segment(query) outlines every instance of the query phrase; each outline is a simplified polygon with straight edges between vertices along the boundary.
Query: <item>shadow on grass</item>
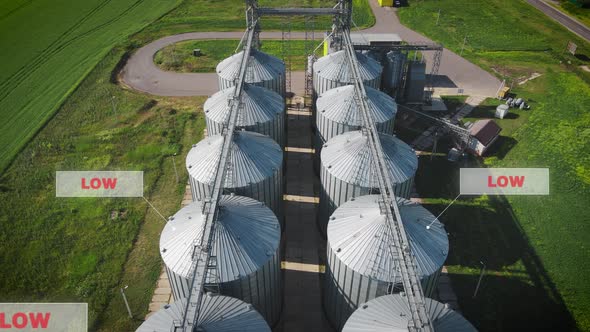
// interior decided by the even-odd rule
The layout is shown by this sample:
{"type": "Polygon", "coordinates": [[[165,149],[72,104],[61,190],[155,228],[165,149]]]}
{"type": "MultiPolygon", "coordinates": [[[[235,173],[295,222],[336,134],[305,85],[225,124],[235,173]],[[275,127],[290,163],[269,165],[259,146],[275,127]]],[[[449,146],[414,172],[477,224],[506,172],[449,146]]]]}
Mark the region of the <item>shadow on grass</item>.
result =
{"type": "Polygon", "coordinates": [[[490,271],[483,278],[476,298],[473,298],[479,275],[450,274],[454,290],[460,301],[460,305],[463,315],[482,332],[515,331],[575,331],[575,323],[561,302],[552,298],[550,293],[542,287],[529,284],[516,277],[508,277],[496,276],[490,271]]]}
{"type": "Polygon", "coordinates": [[[579,60],[586,62],[590,62],[590,57],[586,56],[588,55],[582,54],[575,54],[575,57],[579,60]]]}
{"type": "MultiPolygon", "coordinates": [[[[482,331],[571,331],[576,329],[574,320],[564,304],[563,300],[522,228],[506,197],[502,196],[490,196],[486,199],[474,196],[463,196],[444,213],[441,219],[449,235],[450,248],[447,263],[453,273],[454,265],[468,274],[451,274],[453,287],[458,297],[460,307],[468,319],[482,331]],[[487,273],[483,280],[477,299],[472,298],[481,265],[480,261],[485,263],[487,273]]],[[[416,182],[418,191],[421,197],[453,199],[459,192],[459,167],[481,167],[476,159],[471,159],[463,166],[448,162],[439,156],[431,161],[427,158],[421,160],[416,182]]],[[[432,212],[437,215],[447,207],[447,202],[424,205],[432,212]]]]}
{"type": "Polygon", "coordinates": [[[486,152],[485,156],[491,156],[496,157],[501,160],[506,156],[509,151],[515,147],[518,143],[518,141],[512,137],[506,136],[499,136],[497,140],[486,152]]]}

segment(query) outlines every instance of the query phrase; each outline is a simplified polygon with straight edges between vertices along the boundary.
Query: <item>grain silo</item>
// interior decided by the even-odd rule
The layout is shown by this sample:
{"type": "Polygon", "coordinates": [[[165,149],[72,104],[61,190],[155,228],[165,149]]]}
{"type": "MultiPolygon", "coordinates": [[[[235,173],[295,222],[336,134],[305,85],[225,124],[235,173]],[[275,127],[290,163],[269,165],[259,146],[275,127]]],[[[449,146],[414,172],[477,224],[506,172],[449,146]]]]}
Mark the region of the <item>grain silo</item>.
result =
{"type": "MultiPolygon", "coordinates": [[[[337,87],[353,83],[352,70],[349,65],[344,49],[327,55],[317,60],[313,66],[313,83],[314,93],[316,97],[329,90],[337,87]]],[[[372,87],[379,90],[381,80],[382,66],[375,60],[359,52],[356,51],[361,77],[366,86],[372,87]]]]}
{"type": "MultiPolygon", "coordinates": [[[[282,223],[283,216],[282,205],[282,173],[283,153],[279,144],[267,136],[257,133],[245,131],[235,131],[232,137],[233,142],[229,158],[229,167],[224,186],[224,192],[231,192],[240,195],[253,198],[266,204],[277,216],[282,223]]],[[[206,138],[193,146],[186,158],[186,165],[189,175],[192,195],[194,201],[201,201],[208,197],[213,186],[223,143],[223,135],[214,135],[206,138]]]]}
{"type": "MultiPolygon", "coordinates": [[[[373,164],[367,135],[362,131],[352,131],[333,137],[322,147],[321,156],[320,177],[321,181],[320,200],[318,215],[318,224],[320,229],[324,234],[330,216],[336,208],[351,198],[378,192],[378,181],[373,164]]],[[[405,143],[391,135],[379,134],[381,144],[396,196],[406,198],[410,197],[413,179],[418,166],[418,159],[413,149],[405,143]]]]}
{"type": "MultiPolygon", "coordinates": [[[[361,305],[350,317],[347,321],[342,331],[347,332],[404,331],[410,331],[408,327],[409,321],[412,317],[407,298],[399,294],[393,294],[385,296],[379,297],[361,305]]],[[[458,313],[449,308],[444,304],[428,298],[425,299],[426,310],[429,316],[434,331],[439,332],[477,332],[476,328],[458,313]]]]}
{"type": "Polygon", "coordinates": [[[405,70],[405,66],[407,58],[406,54],[399,51],[391,51],[387,53],[386,58],[385,64],[383,72],[383,87],[386,91],[391,93],[395,91],[401,87],[402,80],[405,70]]]}
{"type": "Polygon", "coordinates": [[[406,82],[405,93],[406,103],[422,103],[424,100],[424,90],[426,86],[426,63],[421,61],[410,61],[408,65],[406,82]]]}
{"type": "MultiPolygon", "coordinates": [[[[237,118],[236,128],[241,128],[246,130],[260,133],[271,137],[283,147],[285,143],[285,103],[282,97],[275,92],[265,88],[248,84],[244,84],[241,96],[242,107],[239,112],[237,118]]],[[[203,108],[205,113],[207,126],[207,132],[209,136],[217,134],[221,134],[224,126],[228,121],[230,113],[230,102],[236,87],[230,87],[214,94],[206,101],[203,108]]]]}
{"type": "MultiPolygon", "coordinates": [[[[402,290],[402,280],[399,274],[399,261],[396,253],[392,253],[389,246],[392,240],[387,231],[387,220],[380,206],[381,195],[366,195],[351,200],[339,207],[330,218],[327,231],[327,260],[325,278],[324,308],[329,320],[337,329],[341,329],[348,318],[359,305],[392,291],[402,290]]],[[[448,237],[443,225],[427,210],[420,205],[401,198],[396,198],[401,217],[417,267],[417,274],[421,277],[424,294],[429,297],[436,288],[439,273],[447,257],[449,246],[448,237]]]]}
{"type": "MultiPolygon", "coordinates": [[[[281,311],[282,298],[279,245],[281,233],[280,226],[273,212],[258,201],[243,196],[223,195],[219,205],[219,215],[214,234],[214,242],[211,255],[215,257],[217,268],[217,280],[209,280],[219,284],[221,294],[234,297],[253,304],[272,326],[278,319],[281,311]]],[[[204,219],[201,202],[193,202],[176,213],[166,225],[160,237],[160,252],[163,259],[175,300],[189,296],[191,278],[190,269],[195,245],[201,238],[204,219]]]]}
{"type": "MultiPolygon", "coordinates": [[[[205,331],[228,332],[242,331],[253,332],[270,332],[271,330],[264,318],[251,305],[232,297],[208,293],[203,296],[200,309],[199,324],[194,331],[205,331]]],[[[165,306],[155,313],[142,323],[136,331],[139,332],[165,332],[174,331],[173,326],[179,326],[182,322],[185,310],[187,300],[184,298],[165,306]]]]}
{"type": "MultiPolygon", "coordinates": [[[[252,48],[249,59],[249,64],[246,75],[246,82],[255,85],[264,87],[276,92],[283,97],[285,96],[285,65],[283,61],[275,57],[252,48]]],[[[219,89],[223,90],[235,85],[235,80],[240,70],[240,66],[242,57],[243,50],[225,59],[218,64],[216,69],[219,79],[219,89]]]]}
{"type": "MultiPolygon", "coordinates": [[[[316,121],[317,133],[315,139],[315,147],[316,159],[314,160],[317,172],[319,169],[319,159],[321,148],[325,142],[333,137],[346,132],[359,130],[363,123],[363,118],[358,108],[358,104],[355,100],[355,87],[351,84],[326,91],[317,98],[316,105],[316,121]]],[[[367,100],[371,117],[374,121],[378,131],[387,134],[393,134],[394,128],[394,122],[397,111],[397,105],[394,99],[380,91],[366,86],[367,100]]]]}

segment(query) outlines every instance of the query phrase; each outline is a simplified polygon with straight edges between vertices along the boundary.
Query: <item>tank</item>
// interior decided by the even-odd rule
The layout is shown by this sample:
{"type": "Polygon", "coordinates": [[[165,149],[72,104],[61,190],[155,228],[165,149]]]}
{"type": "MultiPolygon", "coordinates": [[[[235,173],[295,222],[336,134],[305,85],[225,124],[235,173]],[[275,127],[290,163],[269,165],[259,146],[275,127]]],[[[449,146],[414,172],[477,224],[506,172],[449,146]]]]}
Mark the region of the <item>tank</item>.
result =
{"type": "Polygon", "coordinates": [[[422,62],[414,61],[410,61],[408,68],[408,72],[406,82],[406,103],[422,103],[424,99],[424,91],[426,84],[426,63],[422,62]]]}
{"type": "MultiPolygon", "coordinates": [[[[279,243],[281,230],[278,221],[272,211],[259,202],[243,196],[223,195],[220,204],[220,211],[214,235],[214,242],[211,255],[216,258],[218,280],[209,280],[220,284],[220,294],[235,297],[253,305],[272,326],[278,319],[281,311],[282,298],[279,243]]],[[[204,219],[201,202],[193,202],[177,212],[165,226],[160,236],[160,252],[164,262],[175,300],[189,297],[191,277],[190,268],[192,264],[193,248],[201,239],[204,219]]]]}
{"type": "MultiPolygon", "coordinates": [[[[320,199],[318,215],[318,226],[324,235],[328,219],[335,209],[351,198],[378,192],[378,184],[370,154],[370,148],[368,144],[368,137],[361,131],[351,131],[332,138],[322,147],[321,155],[320,178],[321,182],[320,199]]],[[[418,166],[418,159],[413,149],[405,143],[391,135],[379,134],[382,147],[396,196],[406,198],[410,197],[414,175],[418,166]]]]}
{"type": "MultiPolygon", "coordinates": [[[[283,61],[275,57],[255,49],[251,49],[249,64],[246,76],[246,82],[269,89],[276,92],[284,98],[285,96],[285,65],[283,61]]],[[[242,54],[243,50],[223,60],[217,65],[216,70],[219,80],[219,89],[223,90],[235,85],[235,79],[239,73],[242,54]]]]}
{"type": "MultiPolygon", "coordinates": [[[[342,332],[409,331],[408,324],[411,312],[406,298],[399,294],[391,294],[374,299],[360,306],[350,317],[344,326],[342,332]]],[[[477,332],[474,326],[458,313],[449,308],[444,304],[428,298],[425,298],[426,309],[432,324],[433,330],[437,332],[477,332]]]]}
{"type": "MultiPolygon", "coordinates": [[[[235,131],[232,137],[233,141],[229,159],[230,169],[225,181],[224,192],[231,192],[236,194],[253,198],[266,204],[277,215],[282,224],[282,197],[283,193],[282,174],[283,153],[279,144],[267,136],[257,133],[245,131],[235,131]]],[[[186,162],[193,200],[202,201],[209,196],[213,186],[224,139],[220,134],[205,138],[194,146],[187,155],[186,162]]]]}
{"type": "Polygon", "coordinates": [[[385,64],[383,72],[383,87],[385,91],[392,92],[399,88],[401,85],[402,78],[404,73],[405,65],[407,58],[407,54],[397,51],[391,51],[387,53],[386,58],[385,64]]]}
{"type": "MultiPolygon", "coordinates": [[[[208,293],[202,297],[201,308],[201,314],[200,318],[201,324],[200,323],[194,331],[205,331],[228,332],[240,331],[257,332],[270,332],[271,330],[264,318],[250,305],[238,299],[226,296],[208,293]]],[[[167,305],[152,315],[139,326],[136,332],[164,332],[175,331],[171,328],[176,324],[181,324],[187,300],[185,298],[176,300],[173,304],[167,305]]]]}
{"type": "MultiPolygon", "coordinates": [[[[357,104],[354,99],[354,85],[348,85],[329,90],[320,95],[316,103],[317,110],[316,119],[317,133],[315,139],[315,148],[316,158],[314,161],[317,173],[319,170],[319,160],[321,148],[325,142],[333,137],[343,133],[360,129],[363,123],[362,116],[358,110],[357,104]]],[[[377,130],[382,133],[393,134],[395,117],[397,112],[397,105],[394,99],[384,93],[370,87],[365,87],[367,93],[369,109],[372,117],[375,121],[377,130]]]]}
{"type": "MultiPolygon", "coordinates": [[[[379,201],[381,195],[368,195],[352,199],[338,208],[330,218],[327,231],[327,261],[326,265],[324,307],[328,318],[332,325],[340,329],[355,309],[361,304],[388,293],[403,290],[401,277],[394,272],[399,268],[397,258],[393,257],[386,244],[392,241],[386,230],[386,218],[381,212],[379,201]]],[[[440,271],[447,257],[449,246],[448,237],[444,227],[431,213],[420,205],[401,198],[396,198],[400,213],[417,267],[417,274],[421,277],[424,294],[429,297],[435,289],[440,271]]]]}
{"type": "MultiPolygon", "coordinates": [[[[285,104],[283,98],[278,94],[268,89],[245,83],[241,98],[243,106],[238,115],[237,124],[237,128],[242,128],[246,130],[260,133],[269,136],[282,146],[284,147],[285,141],[285,104]]],[[[204,103],[204,110],[206,118],[207,130],[208,135],[221,134],[224,126],[228,121],[230,113],[230,102],[236,87],[230,87],[214,94],[204,103]]]]}
{"type": "MultiPolygon", "coordinates": [[[[345,52],[341,50],[322,57],[315,62],[313,68],[313,84],[315,97],[327,91],[334,88],[345,85],[352,84],[352,80],[351,69],[346,58],[345,52]]],[[[375,60],[357,51],[356,53],[359,64],[359,69],[365,85],[376,89],[380,88],[382,70],[382,66],[375,60]]]]}

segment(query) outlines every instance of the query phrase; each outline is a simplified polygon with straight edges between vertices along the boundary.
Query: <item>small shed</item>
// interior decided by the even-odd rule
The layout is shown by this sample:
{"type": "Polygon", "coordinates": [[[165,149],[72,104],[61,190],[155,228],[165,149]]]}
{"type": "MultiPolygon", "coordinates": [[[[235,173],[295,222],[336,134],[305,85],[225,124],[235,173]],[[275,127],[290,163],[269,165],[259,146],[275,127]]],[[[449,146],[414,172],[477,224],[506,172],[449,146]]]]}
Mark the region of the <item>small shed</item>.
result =
{"type": "Polygon", "coordinates": [[[472,139],[469,144],[469,149],[477,155],[482,156],[493,143],[497,140],[502,129],[495,121],[489,119],[483,120],[476,121],[473,125],[469,130],[472,139]]]}

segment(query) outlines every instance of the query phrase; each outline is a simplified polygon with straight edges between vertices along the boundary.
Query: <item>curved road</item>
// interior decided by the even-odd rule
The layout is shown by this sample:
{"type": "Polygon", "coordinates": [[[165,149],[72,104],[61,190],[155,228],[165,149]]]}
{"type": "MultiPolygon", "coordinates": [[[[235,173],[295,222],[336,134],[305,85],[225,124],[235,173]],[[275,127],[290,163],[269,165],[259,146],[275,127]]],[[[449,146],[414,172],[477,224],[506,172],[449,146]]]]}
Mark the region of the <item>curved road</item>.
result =
{"type": "MultiPolygon", "coordinates": [[[[131,88],[154,95],[163,96],[186,96],[211,95],[218,91],[217,77],[215,73],[181,73],[165,71],[156,66],[153,59],[157,51],[164,47],[181,41],[205,39],[241,39],[243,31],[235,32],[202,32],[188,33],[170,36],[159,39],[137,50],[128,61],[121,73],[122,81],[131,88]]],[[[443,53],[439,75],[435,80],[435,87],[442,94],[457,94],[459,88],[464,89],[463,93],[467,95],[494,96],[500,84],[499,80],[487,72],[447,49],[443,53]]],[[[361,31],[368,33],[381,33],[386,32],[399,34],[402,39],[409,42],[415,42],[420,41],[431,42],[431,40],[407,28],[400,23],[394,9],[389,7],[383,8],[379,7],[376,0],[368,0],[376,18],[376,24],[372,27],[361,31]]],[[[292,91],[298,94],[303,93],[304,81],[303,72],[292,72],[292,91]]],[[[263,32],[260,39],[282,39],[282,32],[263,32]]],[[[291,32],[291,39],[305,39],[305,32],[291,32]]]]}

